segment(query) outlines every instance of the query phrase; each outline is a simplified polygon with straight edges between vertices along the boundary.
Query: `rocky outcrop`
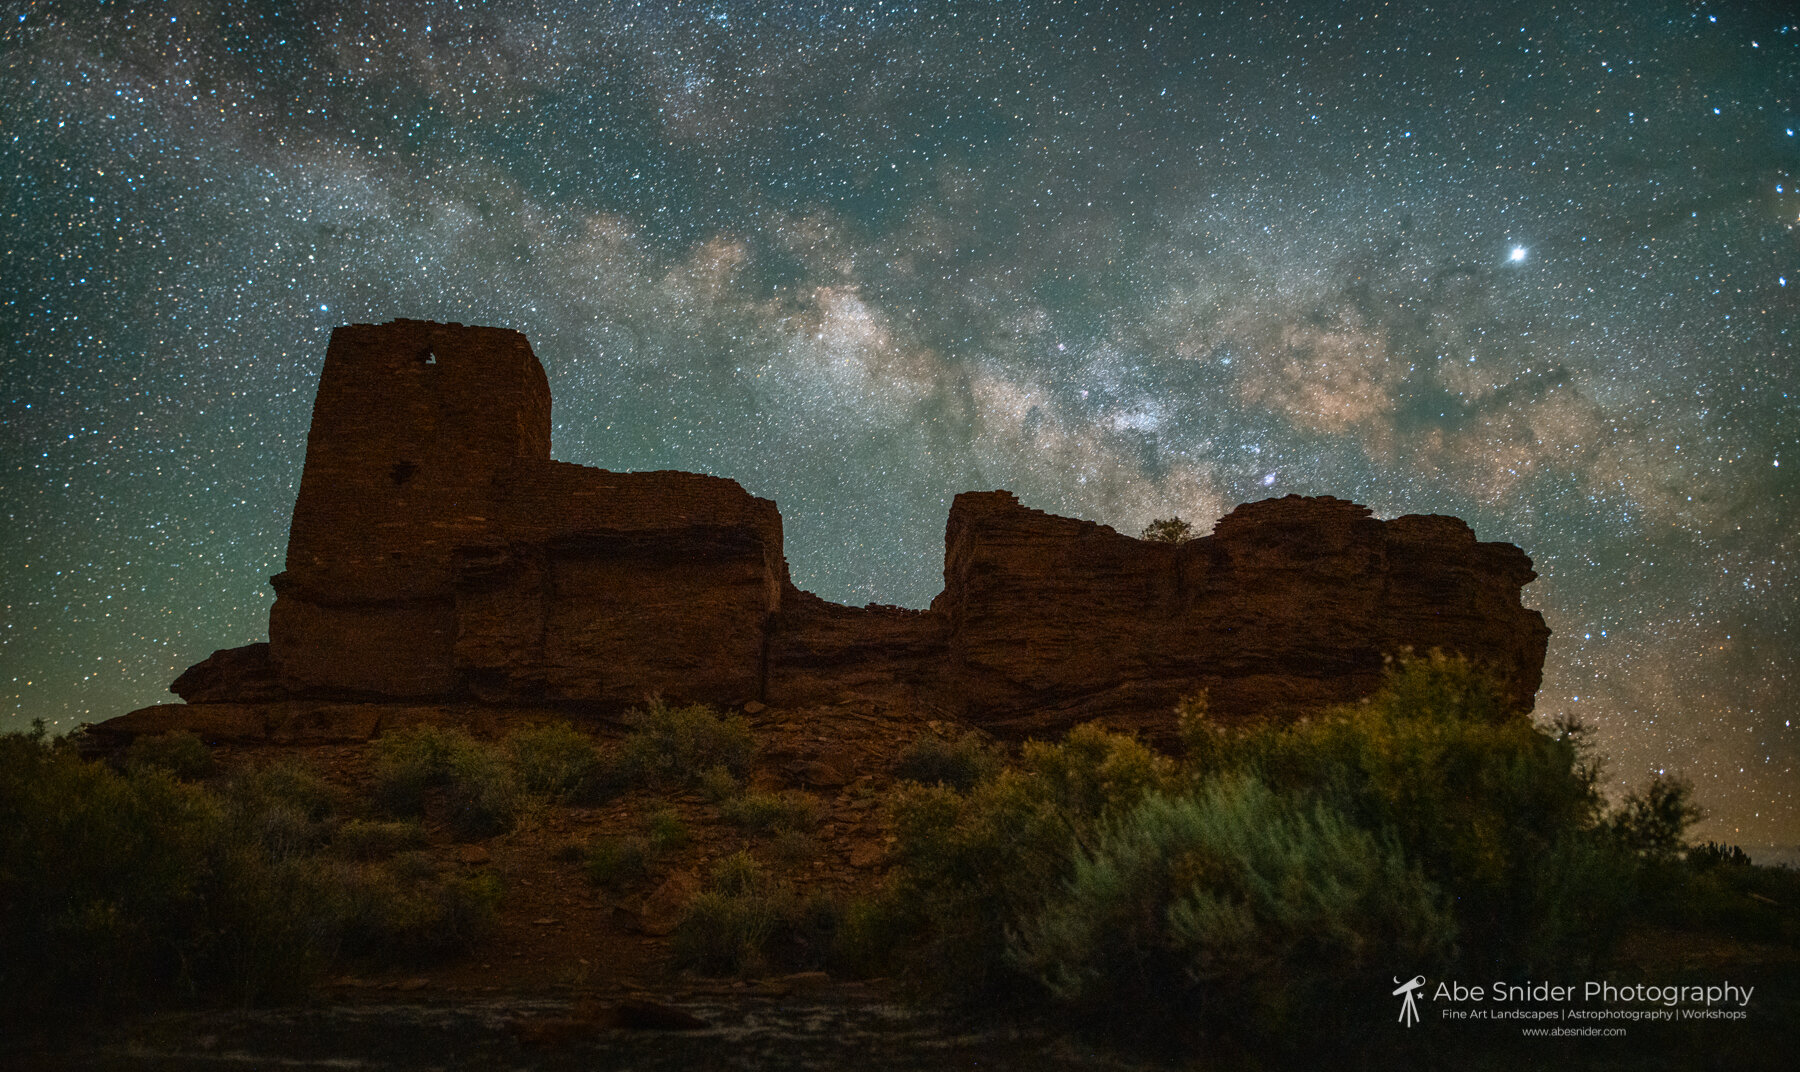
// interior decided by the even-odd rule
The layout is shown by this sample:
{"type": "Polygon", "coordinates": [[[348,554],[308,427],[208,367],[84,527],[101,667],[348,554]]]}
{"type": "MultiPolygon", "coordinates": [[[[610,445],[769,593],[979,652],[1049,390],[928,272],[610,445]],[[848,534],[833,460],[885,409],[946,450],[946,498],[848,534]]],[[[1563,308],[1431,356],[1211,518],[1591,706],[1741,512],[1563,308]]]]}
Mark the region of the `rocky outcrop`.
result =
{"type": "Polygon", "coordinates": [[[270,701],[284,698],[287,694],[277,680],[269,652],[269,645],[265,642],[215,651],[210,657],[188,668],[168,688],[189,703],[270,701]]]}
{"type": "MultiPolygon", "coordinates": [[[[1402,649],[1446,648],[1490,664],[1525,709],[1539,685],[1548,629],[1518,598],[1535,573],[1517,547],[1479,541],[1459,519],[1425,515],[1378,521],[1366,508],[1339,499],[1287,497],[1238,507],[1208,536],[1177,545],[1136,540],[1104,526],[1027,509],[1006,491],[959,494],[946,524],[945,589],[928,610],[833,605],[790,584],[776,505],[723,478],[681,472],[613,473],[549,459],[550,400],[545,376],[523,335],[497,329],[401,321],[334,331],[319,391],[284,572],[276,577],[269,645],[221,651],[178,678],[175,692],[209,706],[305,700],[321,711],[348,700],[417,705],[526,704],[613,710],[654,695],[730,705],[758,701],[793,707],[852,700],[956,717],[1011,733],[1049,732],[1095,716],[1165,735],[1176,697],[1204,687],[1222,719],[1309,708],[1362,696],[1378,685],[1385,656],[1402,649]]],[[[290,732],[238,710],[250,736],[290,732]]]]}
{"type": "Polygon", "coordinates": [[[1538,688],[1548,631],[1538,613],[1521,607],[1519,589],[1535,577],[1525,554],[1509,544],[1480,543],[1460,519],[1414,515],[1381,522],[1365,507],[1331,497],[1273,499],[1239,507],[1218,523],[1212,535],[1179,544],[1145,542],[1101,526],[1030,510],[1006,492],[959,495],[952,507],[947,537],[945,590],[932,607],[945,620],[948,642],[943,692],[966,703],[965,716],[1020,732],[1061,727],[1099,715],[1155,732],[1167,728],[1171,705],[1183,694],[1205,688],[1214,715],[1228,719],[1347,701],[1372,692],[1380,682],[1385,656],[1407,649],[1459,651],[1489,665],[1527,711],[1538,688]]]}

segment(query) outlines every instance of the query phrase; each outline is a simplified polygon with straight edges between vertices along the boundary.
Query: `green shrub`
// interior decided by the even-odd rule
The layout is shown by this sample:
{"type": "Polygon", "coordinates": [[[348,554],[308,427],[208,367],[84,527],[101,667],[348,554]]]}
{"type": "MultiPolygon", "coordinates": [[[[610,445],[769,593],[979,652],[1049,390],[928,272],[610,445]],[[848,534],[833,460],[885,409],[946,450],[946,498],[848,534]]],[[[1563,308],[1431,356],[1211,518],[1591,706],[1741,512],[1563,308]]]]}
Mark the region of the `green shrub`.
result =
{"type": "Polygon", "coordinates": [[[646,840],[652,852],[660,853],[683,847],[689,842],[691,835],[686,824],[674,809],[665,807],[651,813],[646,823],[646,840]]]}
{"type": "Polygon", "coordinates": [[[503,889],[498,877],[486,871],[469,876],[446,876],[427,854],[412,852],[397,856],[385,866],[350,867],[338,873],[337,879],[344,892],[343,948],[346,954],[383,965],[408,964],[466,950],[493,930],[503,889]]]}
{"type": "Polygon", "coordinates": [[[477,839],[511,830],[532,802],[522,790],[502,749],[482,745],[460,729],[424,725],[381,736],[376,743],[373,756],[377,801],[393,815],[414,816],[424,814],[428,790],[442,789],[449,824],[459,836],[477,839]]]}
{"type": "Polygon", "coordinates": [[[376,860],[385,859],[403,851],[419,849],[425,845],[425,831],[417,821],[388,822],[354,819],[340,825],[332,838],[332,848],[337,854],[356,860],[376,860]]]}
{"type": "Polygon", "coordinates": [[[721,806],[721,814],[727,821],[753,832],[805,831],[817,825],[820,818],[820,805],[815,795],[797,790],[784,790],[777,793],[748,792],[725,801],[721,806]]]}
{"type": "Polygon", "coordinates": [[[890,799],[898,831],[890,882],[880,896],[853,907],[854,931],[849,958],[870,970],[897,970],[927,989],[960,996],[990,995],[1020,983],[1019,972],[1005,961],[1006,932],[1037,913],[1070,870],[1074,845],[1091,835],[1108,815],[1133,808],[1146,793],[1173,785],[1174,766],[1135,739],[1091,726],[1077,727],[1060,743],[1027,742],[1018,762],[963,794],[944,786],[902,785],[890,799]]]}
{"type": "Polygon", "coordinates": [[[984,744],[978,735],[970,733],[954,742],[947,742],[933,735],[922,735],[903,751],[894,766],[894,774],[898,778],[927,785],[942,784],[961,792],[967,792],[978,782],[995,774],[1003,763],[1002,757],[984,744]]]}
{"type": "Polygon", "coordinates": [[[1382,690],[1367,700],[1307,720],[1229,728],[1189,716],[1182,719],[1191,777],[1235,771],[1254,774],[1276,792],[1327,802],[1365,830],[1392,833],[1407,858],[1454,900],[1463,961],[1472,968],[1534,972],[1584,967],[1603,954],[1618,930],[1632,894],[1634,863],[1605,837],[1595,768],[1585,757],[1580,727],[1565,724],[1546,732],[1515,711],[1494,681],[1463,659],[1436,654],[1396,661],[1382,690]]]}
{"type": "Polygon", "coordinates": [[[840,914],[834,901],[824,896],[802,897],[790,885],[773,877],[747,853],[740,852],[717,862],[707,887],[690,902],[686,915],[671,937],[671,955],[675,965],[711,975],[751,975],[769,971],[791,971],[824,966],[830,953],[840,914]]]}
{"type": "Polygon", "coordinates": [[[294,992],[311,981],[348,945],[370,953],[460,949],[491,915],[498,886],[425,874],[414,865],[352,864],[325,852],[334,827],[345,844],[371,845],[385,836],[335,820],[336,793],[312,771],[291,762],[248,768],[219,781],[216,789],[180,782],[158,763],[131,764],[127,772],[81,760],[72,747],[37,735],[0,735],[0,874],[0,991],[0,1024],[20,1029],[79,1023],[134,1004],[198,999],[243,1002],[294,992]],[[402,911],[425,920],[414,933],[400,927],[402,911]],[[418,913],[421,900],[437,904],[436,915],[418,913]]]}
{"type": "Polygon", "coordinates": [[[1044,904],[1009,933],[1007,958],[1066,1003],[1114,1018],[1130,1010],[1155,1013],[1193,1026],[1208,1018],[1272,1034],[1293,1025],[1290,1018],[1337,994],[1352,992],[1389,964],[1432,968],[1447,961],[1456,928],[1438,892],[1407,864],[1397,845],[1358,827],[1326,805],[1277,796],[1253,776],[1226,776],[1178,797],[1149,792],[1135,807],[1104,822],[1087,847],[1076,851],[1067,881],[1049,891],[1044,904]]]}
{"type": "Polygon", "coordinates": [[[726,767],[715,765],[704,772],[699,779],[697,787],[703,797],[714,803],[721,803],[739,794],[742,790],[741,782],[726,767]]]}
{"type": "Polygon", "coordinates": [[[644,840],[636,838],[600,838],[590,845],[583,861],[583,871],[593,884],[616,889],[643,878],[647,873],[651,849],[644,840]]]}
{"type": "Polygon", "coordinates": [[[1623,846],[1643,857],[1654,860],[1670,860],[1685,852],[1687,831],[1702,817],[1701,809],[1692,801],[1692,785],[1680,776],[1658,774],[1643,788],[1630,792],[1608,819],[1607,826],[1623,846]]]}
{"type": "Polygon", "coordinates": [[[134,740],[121,756],[121,765],[128,771],[150,767],[164,769],[180,781],[195,781],[210,776],[216,769],[211,751],[197,736],[187,731],[175,731],[165,734],[140,737],[134,740]]]}
{"type": "MultiPolygon", "coordinates": [[[[1389,969],[1528,972],[1573,971],[1602,955],[1635,903],[1656,836],[1629,847],[1608,823],[1578,726],[1539,728],[1513,709],[1504,691],[1463,660],[1436,655],[1397,661],[1383,690],[1366,701],[1300,720],[1223,727],[1206,716],[1204,695],[1185,699],[1177,712],[1187,755],[1180,767],[1131,738],[1084,725],[1056,744],[1028,742],[1017,761],[961,793],[947,786],[902,785],[891,797],[898,836],[888,883],[877,896],[850,905],[839,931],[840,955],[863,971],[894,972],[934,995],[1082,1009],[1107,1022],[1242,1026],[1267,1040],[1306,1007],[1343,1009],[1369,976],[1389,969]]],[[[1680,816],[1660,798],[1648,815],[1680,816]]]]}
{"type": "Polygon", "coordinates": [[[740,716],[721,719],[712,709],[699,704],[676,708],[657,700],[626,717],[633,730],[620,744],[615,777],[630,785],[686,785],[698,782],[717,766],[734,778],[740,779],[747,773],[754,751],[754,742],[747,721],[740,716]]]}
{"type": "Polygon", "coordinates": [[[504,741],[516,783],[523,792],[541,798],[557,801],[590,799],[598,793],[603,777],[603,759],[593,740],[565,721],[537,727],[514,730],[504,741]]]}
{"type": "Polygon", "coordinates": [[[378,804],[393,815],[416,816],[424,813],[426,790],[447,784],[454,755],[479,747],[464,731],[427,724],[384,734],[375,741],[370,757],[375,783],[375,797],[378,804]]]}
{"type": "Polygon", "coordinates": [[[1757,866],[1740,847],[1711,843],[1688,850],[1684,859],[1676,859],[1665,852],[1654,852],[1642,859],[1641,908],[1644,915],[1665,926],[1718,933],[1749,941],[1800,946],[1800,873],[1788,868],[1757,866]]]}
{"type": "Polygon", "coordinates": [[[768,853],[782,863],[793,866],[816,857],[820,850],[820,842],[815,835],[805,829],[787,829],[778,833],[768,845],[768,853]]]}

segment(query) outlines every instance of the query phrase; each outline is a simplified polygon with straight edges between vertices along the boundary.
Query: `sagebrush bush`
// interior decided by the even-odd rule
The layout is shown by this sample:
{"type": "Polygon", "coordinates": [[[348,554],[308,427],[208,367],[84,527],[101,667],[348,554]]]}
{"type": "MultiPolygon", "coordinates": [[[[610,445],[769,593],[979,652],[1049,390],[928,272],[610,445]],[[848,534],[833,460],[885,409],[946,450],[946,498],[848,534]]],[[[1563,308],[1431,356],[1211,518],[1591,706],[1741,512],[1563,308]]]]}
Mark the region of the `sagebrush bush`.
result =
{"type": "Polygon", "coordinates": [[[582,861],[583,872],[592,883],[611,888],[618,888],[645,877],[653,850],[643,838],[598,838],[588,846],[582,861]]]}
{"type": "Polygon", "coordinates": [[[1007,957],[1062,1001],[1103,1014],[1133,1006],[1185,1021],[1253,1009],[1257,1024],[1276,1029],[1294,1007],[1306,1007],[1393,964],[1430,969],[1448,961],[1456,928],[1440,893],[1406,862],[1397,845],[1357,826],[1325,804],[1277,796],[1252,775],[1217,778],[1179,796],[1152,790],[1130,809],[1103,822],[1086,847],[1075,850],[1068,878],[1009,934],[1007,957]]]}
{"type": "Polygon", "coordinates": [[[747,792],[724,801],[720,806],[721,815],[727,821],[753,832],[808,831],[820,822],[821,810],[817,797],[801,790],[784,790],[777,792],[747,792]]]}
{"type": "Polygon", "coordinates": [[[899,835],[887,884],[878,896],[850,905],[840,929],[840,948],[863,972],[896,972],[935,995],[1044,1003],[1083,1010],[1117,1026],[1151,1018],[1193,1029],[1278,1038],[1300,1008],[1344,1009],[1319,995],[1362,992],[1370,975],[1440,969],[1537,973],[1582,969],[1601,957],[1691,819],[1679,792],[1653,788],[1609,818],[1578,726],[1536,727],[1488,677],[1462,659],[1434,655],[1398,660],[1375,697],[1303,719],[1223,726],[1207,716],[1204,696],[1188,697],[1176,711],[1186,756],[1179,765],[1126,736],[1080,726],[1058,744],[1027,743],[1017,761],[960,793],[946,784],[901,786],[891,799],[899,835]]]}
{"type": "Polygon", "coordinates": [[[1601,830],[1604,809],[1594,766],[1585,758],[1580,727],[1566,725],[1543,730],[1515,710],[1492,679],[1463,659],[1436,654],[1396,661],[1382,690],[1368,699],[1303,721],[1228,728],[1197,719],[1183,726],[1192,774],[1252,772],[1277,792],[1326,801],[1366,829],[1392,832],[1408,859],[1454,899],[1462,957],[1472,967],[1526,971],[1583,967],[1602,954],[1615,935],[1631,893],[1634,864],[1601,830]]]}
{"type": "MultiPolygon", "coordinates": [[[[130,764],[125,772],[81,759],[72,746],[37,735],[0,734],[0,879],[0,987],[0,1023],[21,1030],[76,1022],[135,1004],[189,1000],[249,1001],[298,991],[348,947],[357,944],[378,960],[401,949],[461,950],[491,914],[497,890],[488,879],[447,879],[377,863],[349,864],[332,849],[333,836],[356,828],[338,821],[339,794],[313,772],[291,761],[243,769],[209,786],[180,782],[159,763],[130,764]],[[441,909],[422,924],[432,935],[404,932],[393,913],[423,898],[441,909]],[[378,896],[360,893],[372,884],[382,887],[378,896]]],[[[348,842],[381,840],[372,834],[351,832],[348,842]]]]}
{"type": "Polygon", "coordinates": [[[376,742],[372,757],[378,802],[392,814],[408,818],[424,814],[428,790],[442,789],[450,826],[460,837],[485,837],[511,830],[532,803],[529,793],[522,789],[505,749],[483,744],[458,728],[426,725],[382,735],[376,742]]]}
{"type": "Polygon", "coordinates": [[[557,802],[592,799],[599,794],[605,776],[603,754],[591,738],[564,721],[541,726],[518,729],[508,735],[504,743],[518,786],[527,794],[557,802]]]}
{"type": "Polygon", "coordinates": [[[626,715],[631,731],[618,747],[615,777],[628,785],[691,785],[713,776],[713,768],[722,768],[732,779],[742,779],[747,772],[756,747],[748,723],[740,716],[722,718],[708,706],[696,704],[677,708],[657,700],[626,715]]]}
{"type": "Polygon", "coordinates": [[[179,780],[188,781],[203,779],[214,772],[215,766],[211,750],[193,733],[186,731],[174,731],[169,733],[139,737],[130,744],[120,758],[121,766],[128,771],[149,766],[167,771],[179,780]]]}
{"type": "Polygon", "coordinates": [[[1018,972],[1005,961],[1006,932],[1041,909],[1046,896],[1064,880],[1071,865],[1071,849],[1109,814],[1135,806],[1145,793],[1173,785],[1174,765],[1131,737],[1083,725],[1059,743],[1027,742],[1018,762],[961,794],[946,786],[903,785],[890,799],[899,834],[890,884],[875,900],[856,906],[852,959],[875,971],[899,970],[927,988],[965,996],[988,993],[1017,981],[1018,972]],[[884,947],[882,937],[897,939],[884,947]]]}
{"type": "Polygon", "coordinates": [[[354,860],[377,860],[389,858],[400,852],[422,848],[426,840],[424,828],[416,821],[384,821],[352,819],[339,826],[331,838],[332,849],[338,854],[354,860]]]}
{"type": "Polygon", "coordinates": [[[927,785],[942,784],[961,792],[967,792],[978,782],[996,773],[1003,764],[1003,756],[985,745],[978,735],[970,733],[953,742],[928,734],[919,737],[900,754],[893,768],[895,777],[927,785]]]}
{"type": "Polygon", "coordinates": [[[721,803],[739,794],[742,790],[742,786],[738,778],[733,776],[730,770],[723,766],[715,765],[702,773],[697,783],[697,788],[703,797],[713,803],[721,803]]]}
{"type": "Polygon", "coordinates": [[[745,851],[719,860],[705,889],[690,902],[686,914],[671,937],[671,955],[675,965],[711,975],[751,975],[771,970],[792,971],[825,966],[830,955],[840,914],[835,901],[823,895],[800,896],[791,885],[774,877],[745,851]]]}
{"type": "Polygon", "coordinates": [[[664,807],[653,811],[646,821],[646,840],[652,851],[659,853],[681,848],[692,838],[688,826],[678,813],[672,808],[664,807]]]}
{"type": "Polygon", "coordinates": [[[344,895],[343,947],[346,954],[386,964],[411,963],[466,949],[492,932],[503,890],[498,877],[486,871],[467,876],[447,875],[426,853],[410,852],[395,857],[387,866],[352,867],[338,872],[337,878],[344,895]]]}

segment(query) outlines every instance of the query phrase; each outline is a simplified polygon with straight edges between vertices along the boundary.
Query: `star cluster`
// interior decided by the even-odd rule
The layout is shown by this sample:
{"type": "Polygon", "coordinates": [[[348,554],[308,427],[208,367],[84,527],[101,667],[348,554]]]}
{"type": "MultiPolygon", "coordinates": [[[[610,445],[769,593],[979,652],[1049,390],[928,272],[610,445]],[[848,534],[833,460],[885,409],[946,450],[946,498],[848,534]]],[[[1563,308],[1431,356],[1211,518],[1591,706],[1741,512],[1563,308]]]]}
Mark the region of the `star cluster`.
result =
{"type": "Polygon", "coordinates": [[[265,636],[269,576],[279,568],[329,328],[402,316],[512,327],[527,333],[552,378],[557,458],[614,469],[680,468],[729,476],[781,505],[795,582],[832,600],[923,605],[940,589],[943,520],[955,492],[1005,486],[1030,505],[1135,531],[1173,513],[1205,528],[1238,502],[1294,492],[1352,497],[1383,515],[1447,512],[1532,554],[1541,576],[1525,593],[1554,629],[1538,712],[1591,723],[1618,785],[1679,769],[1712,812],[1702,833],[1750,845],[1800,843],[1794,570],[1800,461],[1800,22],[1753,4],[1499,5],[1479,15],[1375,3],[1108,5],[1064,3],[288,3],[0,4],[0,318],[0,493],[2,726],[42,717],[61,730],[160,700],[174,674],[213,650],[265,636]]]}

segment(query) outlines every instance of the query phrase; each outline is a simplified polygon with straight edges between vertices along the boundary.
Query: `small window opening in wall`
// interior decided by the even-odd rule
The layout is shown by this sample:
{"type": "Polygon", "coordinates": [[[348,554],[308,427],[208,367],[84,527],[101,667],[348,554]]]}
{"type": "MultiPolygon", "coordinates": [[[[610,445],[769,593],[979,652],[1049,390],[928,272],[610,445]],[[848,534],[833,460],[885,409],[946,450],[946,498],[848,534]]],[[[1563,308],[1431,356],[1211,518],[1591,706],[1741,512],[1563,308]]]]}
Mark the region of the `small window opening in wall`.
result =
{"type": "Polygon", "coordinates": [[[395,485],[400,486],[407,484],[417,472],[417,467],[413,462],[403,460],[394,464],[390,470],[390,477],[395,485]]]}
{"type": "Polygon", "coordinates": [[[435,354],[431,349],[427,348],[421,353],[421,360],[424,365],[433,366],[438,363],[435,354]]]}

